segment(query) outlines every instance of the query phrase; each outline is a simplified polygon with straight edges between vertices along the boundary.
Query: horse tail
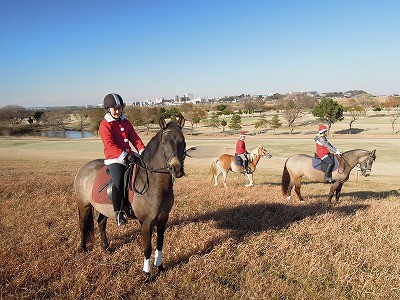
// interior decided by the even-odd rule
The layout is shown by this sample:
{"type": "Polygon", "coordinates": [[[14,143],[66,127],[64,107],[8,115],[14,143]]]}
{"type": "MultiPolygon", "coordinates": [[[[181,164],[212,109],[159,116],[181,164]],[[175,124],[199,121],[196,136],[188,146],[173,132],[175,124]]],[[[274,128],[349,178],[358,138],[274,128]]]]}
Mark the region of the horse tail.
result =
{"type": "Polygon", "coordinates": [[[213,177],[217,172],[217,168],[216,164],[219,159],[217,158],[216,158],[212,160],[210,166],[210,171],[212,175],[212,179],[213,177]]]}
{"type": "Polygon", "coordinates": [[[287,159],[284,166],[282,177],[281,186],[283,195],[287,196],[288,189],[290,181],[290,175],[287,168],[287,163],[288,159],[287,159]]]}

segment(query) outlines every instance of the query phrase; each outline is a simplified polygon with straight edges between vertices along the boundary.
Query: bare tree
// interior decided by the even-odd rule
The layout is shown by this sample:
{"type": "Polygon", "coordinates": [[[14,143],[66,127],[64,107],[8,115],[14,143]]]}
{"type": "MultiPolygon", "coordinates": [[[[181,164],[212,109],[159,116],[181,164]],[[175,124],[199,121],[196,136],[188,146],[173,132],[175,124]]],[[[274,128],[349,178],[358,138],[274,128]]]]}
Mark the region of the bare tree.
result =
{"type": "Polygon", "coordinates": [[[197,107],[190,103],[184,103],[186,104],[182,104],[179,108],[179,111],[181,111],[187,121],[188,120],[191,124],[191,134],[193,135],[193,126],[201,122],[206,116],[207,115],[205,111],[199,107],[197,107]]]}
{"type": "Polygon", "coordinates": [[[392,128],[392,134],[396,133],[395,132],[394,125],[396,121],[400,116],[400,111],[396,111],[396,112],[390,115],[390,119],[392,128]]]}
{"type": "Polygon", "coordinates": [[[295,121],[310,111],[317,102],[317,101],[314,97],[310,96],[305,93],[292,93],[285,96],[281,101],[279,105],[282,111],[282,116],[288,123],[288,125],[291,129],[291,133],[294,131],[295,121]]]}
{"type": "Polygon", "coordinates": [[[98,132],[99,126],[104,117],[105,114],[105,110],[102,108],[92,108],[88,110],[88,114],[90,122],[90,127],[92,131],[98,132]]]}
{"type": "Polygon", "coordinates": [[[80,109],[82,110],[75,111],[73,114],[74,117],[78,120],[80,127],[80,131],[83,131],[84,129],[84,122],[89,118],[89,114],[88,109],[80,109]]]}
{"type": "Polygon", "coordinates": [[[67,127],[66,127],[70,120],[69,112],[67,110],[61,109],[57,109],[53,110],[47,111],[44,113],[44,117],[42,117],[43,120],[45,125],[48,126],[54,130],[60,129],[65,130],[67,130],[67,127]]]}
{"type": "Polygon", "coordinates": [[[1,108],[0,109],[0,120],[8,123],[11,125],[16,125],[21,123],[22,121],[30,116],[30,111],[23,107],[18,105],[8,105],[1,108]]]}
{"type": "Polygon", "coordinates": [[[352,125],[361,115],[365,115],[366,113],[366,109],[360,105],[355,101],[350,101],[351,105],[344,107],[344,111],[347,112],[350,117],[349,129],[348,133],[351,134],[352,132],[352,125]]]}

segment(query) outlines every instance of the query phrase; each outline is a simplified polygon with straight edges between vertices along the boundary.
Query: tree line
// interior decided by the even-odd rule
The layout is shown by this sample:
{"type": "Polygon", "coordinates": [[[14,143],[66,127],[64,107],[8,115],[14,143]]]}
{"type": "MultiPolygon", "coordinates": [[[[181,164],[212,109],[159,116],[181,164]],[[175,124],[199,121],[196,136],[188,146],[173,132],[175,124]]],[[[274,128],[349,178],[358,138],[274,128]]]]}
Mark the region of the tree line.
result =
{"type": "MultiPolygon", "coordinates": [[[[221,103],[214,105],[196,105],[189,103],[167,107],[162,106],[144,107],[129,106],[125,108],[124,112],[131,121],[135,127],[144,127],[148,135],[151,127],[156,125],[161,117],[166,119],[173,120],[183,115],[190,125],[191,135],[197,126],[201,123],[214,129],[221,128],[223,132],[228,128],[235,132],[242,128],[242,116],[246,115],[255,118],[254,126],[256,130],[277,129],[283,126],[283,120],[292,132],[300,119],[307,114],[311,113],[318,119],[327,123],[329,127],[335,122],[343,120],[345,115],[350,116],[349,127],[349,133],[351,133],[353,124],[359,117],[366,114],[367,109],[371,108],[377,114],[385,110],[390,118],[393,134],[395,130],[395,122],[399,118],[400,96],[389,96],[384,103],[379,103],[367,94],[348,99],[344,105],[329,97],[318,99],[305,93],[292,93],[285,95],[278,95],[274,101],[266,102],[259,98],[249,98],[239,103],[221,103]],[[273,118],[267,119],[266,112],[270,112],[273,118]]],[[[59,130],[76,130],[97,131],[99,125],[106,111],[102,108],[82,108],[73,110],[61,109],[55,109],[43,111],[35,111],[16,105],[8,105],[0,108],[0,134],[10,134],[17,132],[46,129],[59,130]]]]}

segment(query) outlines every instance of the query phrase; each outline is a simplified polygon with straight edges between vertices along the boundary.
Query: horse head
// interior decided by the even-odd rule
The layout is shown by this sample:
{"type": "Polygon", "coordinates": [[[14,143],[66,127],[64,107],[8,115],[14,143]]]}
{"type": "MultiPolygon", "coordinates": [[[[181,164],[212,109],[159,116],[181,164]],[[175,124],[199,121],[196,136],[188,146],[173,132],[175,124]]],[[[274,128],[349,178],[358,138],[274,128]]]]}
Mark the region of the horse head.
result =
{"type": "Polygon", "coordinates": [[[182,132],[183,127],[185,122],[184,116],[180,116],[177,123],[173,122],[166,123],[166,121],[162,118],[160,119],[159,124],[162,130],[161,137],[161,145],[163,149],[164,153],[165,162],[171,175],[176,178],[181,178],[184,174],[184,161],[186,154],[186,144],[184,136],[182,132]]]}
{"type": "Polygon", "coordinates": [[[264,157],[269,159],[272,158],[272,154],[266,149],[262,146],[259,146],[258,149],[258,154],[260,157],[264,157]]]}
{"type": "Polygon", "coordinates": [[[374,151],[368,153],[365,159],[362,160],[359,164],[360,164],[361,174],[366,177],[370,175],[371,171],[372,165],[376,158],[376,150],[372,150],[374,151]]]}

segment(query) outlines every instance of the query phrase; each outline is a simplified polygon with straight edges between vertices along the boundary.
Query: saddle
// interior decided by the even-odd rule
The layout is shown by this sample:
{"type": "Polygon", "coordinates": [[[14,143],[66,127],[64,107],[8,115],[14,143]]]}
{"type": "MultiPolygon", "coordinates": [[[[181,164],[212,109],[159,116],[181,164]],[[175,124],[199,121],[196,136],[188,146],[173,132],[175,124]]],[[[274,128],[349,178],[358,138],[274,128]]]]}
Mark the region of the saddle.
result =
{"type": "MultiPolygon", "coordinates": [[[[105,165],[96,176],[93,185],[92,192],[92,196],[93,202],[100,204],[108,204],[112,205],[111,193],[110,193],[112,186],[111,177],[107,166],[105,165]]],[[[126,186],[127,194],[127,198],[132,205],[134,195],[133,190],[127,187],[126,186]]],[[[136,174],[136,165],[133,171],[133,174],[136,174]]],[[[134,178],[131,180],[134,181],[134,178]]]]}
{"type": "MultiPolygon", "coordinates": [[[[326,163],[323,162],[320,158],[315,155],[312,159],[312,165],[314,169],[325,172],[326,168],[326,163]]],[[[339,162],[336,156],[334,158],[334,167],[332,171],[334,171],[338,169],[339,167],[339,162]]]]}
{"type": "Polygon", "coordinates": [[[234,158],[235,164],[238,166],[243,166],[243,159],[241,157],[236,154],[235,153],[234,158]]]}

